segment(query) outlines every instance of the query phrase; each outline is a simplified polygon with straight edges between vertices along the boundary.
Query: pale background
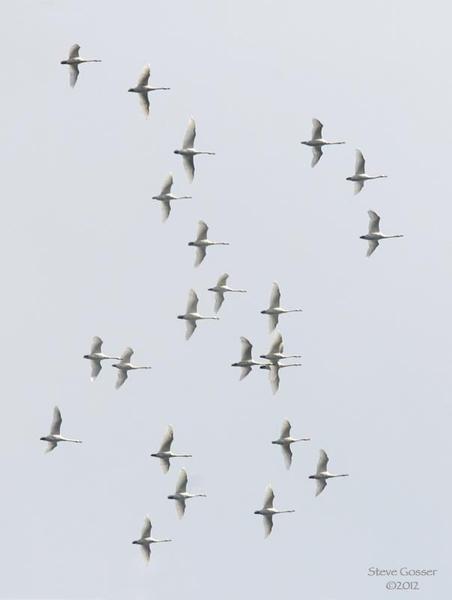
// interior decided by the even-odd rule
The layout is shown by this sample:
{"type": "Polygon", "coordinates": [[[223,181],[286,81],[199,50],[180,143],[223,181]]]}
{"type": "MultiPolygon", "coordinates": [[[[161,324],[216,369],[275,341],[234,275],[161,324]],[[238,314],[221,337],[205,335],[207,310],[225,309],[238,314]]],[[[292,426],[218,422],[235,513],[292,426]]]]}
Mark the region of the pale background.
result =
{"type": "Polygon", "coordinates": [[[0,557],[2,566],[1,599],[100,599],[294,597],[318,600],[389,599],[384,580],[367,577],[367,568],[437,568],[439,575],[422,583],[416,599],[447,598],[450,592],[451,483],[450,388],[451,222],[450,153],[451,138],[450,10],[446,2],[337,2],[201,1],[1,1],[1,160],[2,372],[0,557]],[[303,368],[283,370],[280,392],[273,398],[266,373],[256,371],[240,384],[231,363],[240,358],[240,334],[251,338],[257,355],[269,348],[267,321],[258,311],[267,306],[272,280],[280,282],[284,305],[305,310],[280,320],[287,351],[303,354],[303,368]],[[189,343],[184,341],[184,325],[174,317],[185,310],[188,288],[199,291],[201,312],[211,312],[214,298],[207,290],[225,270],[231,274],[230,285],[249,289],[248,295],[227,297],[218,322],[201,323],[189,343]],[[131,344],[137,364],[152,363],[153,371],[133,373],[121,391],[114,391],[115,372],[107,363],[95,384],[90,383],[86,354],[93,334],[105,338],[105,352],[118,353],[131,344]],[[218,152],[215,157],[199,157],[195,182],[188,185],[181,159],[171,152],[180,145],[190,114],[197,120],[199,147],[218,152]],[[230,248],[213,248],[199,269],[193,269],[194,251],[187,246],[201,217],[211,226],[211,238],[230,240],[230,248]],[[312,436],[312,442],[295,447],[293,470],[286,472],[279,449],[271,445],[285,416],[293,422],[293,434],[312,436]],[[188,469],[191,491],[205,491],[209,498],[192,500],[183,521],[177,521],[174,504],[167,500],[182,465],[188,469]],[[326,138],[346,140],[348,145],[328,148],[316,169],[310,169],[311,151],[298,143],[310,137],[312,116],[324,121],[326,138]],[[254,515],[269,481],[275,486],[276,506],[296,509],[296,514],[276,517],[273,535],[265,541],[260,517],[254,515]],[[191,452],[194,458],[174,463],[166,477],[149,454],[157,449],[168,422],[175,427],[174,451],[191,452]],[[153,84],[172,87],[151,97],[151,119],[143,118],[137,97],[127,93],[146,63],[151,63],[153,84]],[[48,433],[54,404],[63,410],[63,434],[84,439],[82,446],[62,446],[47,456],[39,437],[48,433]],[[381,213],[383,231],[406,234],[404,239],[384,241],[370,259],[365,258],[367,243],[358,238],[367,231],[369,207],[381,213]],[[351,473],[351,478],[332,481],[318,499],[307,476],[314,471],[321,446],[331,455],[330,470],[351,473]],[[174,172],[174,192],[195,197],[176,205],[168,222],[162,226],[159,206],[152,199],[169,171],[174,172]],[[369,183],[356,198],[345,177],[353,173],[355,147],[363,149],[369,172],[389,174],[389,179],[369,183]],[[146,512],[152,517],[155,537],[173,537],[173,543],[155,547],[148,567],[131,541],[139,536],[146,512]],[[81,55],[104,60],[101,64],[83,65],[76,89],[69,88],[67,68],[59,64],[75,41],[81,45],[81,55]]]}

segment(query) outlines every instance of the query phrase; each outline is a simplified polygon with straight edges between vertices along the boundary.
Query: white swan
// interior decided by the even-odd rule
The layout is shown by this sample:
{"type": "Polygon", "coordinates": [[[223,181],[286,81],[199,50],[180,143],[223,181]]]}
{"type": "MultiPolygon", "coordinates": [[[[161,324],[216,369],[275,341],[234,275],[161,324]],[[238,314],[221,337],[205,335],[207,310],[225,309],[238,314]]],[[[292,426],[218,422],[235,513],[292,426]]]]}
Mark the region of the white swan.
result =
{"type": "Polygon", "coordinates": [[[285,463],[288,470],[292,463],[292,457],[291,444],[301,441],[310,441],[310,438],[294,438],[290,435],[291,433],[291,425],[289,421],[285,419],[282,424],[280,436],[278,439],[271,442],[273,444],[280,445],[282,450],[285,463]]]}
{"type": "Polygon", "coordinates": [[[91,381],[94,381],[96,379],[102,368],[101,360],[119,360],[118,357],[111,356],[107,355],[102,352],[102,347],[103,341],[99,336],[94,336],[92,342],[90,353],[83,356],[83,358],[90,360],[91,364],[91,381]]]}
{"type": "Polygon", "coordinates": [[[246,290],[242,289],[235,289],[230,287],[226,284],[229,277],[229,273],[224,273],[218,280],[216,285],[212,288],[208,288],[208,292],[209,291],[215,292],[216,296],[215,301],[215,306],[214,308],[216,314],[221,307],[224,300],[224,294],[228,292],[246,293],[246,290]]]}
{"type": "Polygon", "coordinates": [[[150,69],[149,65],[146,65],[143,70],[142,74],[141,74],[136,86],[129,89],[127,91],[139,94],[140,101],[142,105],[143,110],[146,116],[150,115],[149,114],[149,108],[150,104],[148,95],[150,91],[151,92],[161,90],[171,90],[167,87],[152,87],[148,85],[150,76],[150,69]]]}
{"type": "Polygon", "coordinates": [[[274,340],[271,345],[268,353],[260,356],[260,358],[264,358],[274,364],[280,362],[278,361],[293,358],[301,358],[301,355],[292,355],[284,354],[284,348],[283,343],[282,336],[279,332],[275,332],[274,340]]]}
{"type": "Polygon", "coordinates": [[[269,308],[261,311],[261,314],[269,315],[269,319],[270,331],[274,330],[278,324],[279,318],[280,315],[293,312],[302,312],[302,309],[285,309],[280,306],[280,299],[281,295],[279,286],[277,282],[273,282],[270,300],[270,304],[269,308]]]}
{"type": "Polygon", "coordinates": [[[309,479],[315,479],[317,482],[317,490],[315,496],[319,495],[327,485],[327,479],[332,478],[349,476],[349,474],[333,474],[328,472],[327,467],[329,459],[325,451],[321,449],[318,463],[317,467],[316,474],[309,476],[309,479]]]}
{"type": "Polygon", "coordinates": [[[368,213],[369,217],[369,225],[368,234],[361,236],[360,235],[360,239],[368,240],[368,244],[367,257],[371,256],[372,254],[378,246],[380,240],[385,239],[397,238],[404,237],[403,234],[391,235],[386,235],[380,232],[380,216],[375,212],[369,209],[368,213]]]}
{"type": "Polygon", "coordinates": [[[192,246],[196,247],[196,256],[194,266],[196,267],[200,265],[204,259],[206,255],[207,247],[217,245],[229,245],[229,242],[216,242],[212,241],[207,238],[208,230],[208,225],[203,221],[198,221],[198,227],[197,236],[196,240],[188,243],[188,246],[192,246]]]}
{"type": "Polygon", "coordinates": [[[62,420],[61,414],[59,408],[55,405],[51,427],[50,434],[46,436],[40,438],[41,441],[48,441],[48,446],[46,452],[50,452],[56,448],[59,442],[65,442],[82,443],[82,440],[68,438],[60,435],[62,420]]]}
{"type": "Polygon", "coordinates": [[[84,59],[79,56],[80,45],[74,44],[70,49],[68,59],[61,61],[60,65],[61,64],[69,66],[70,70],[70,83],[71,87],[74,87],[77,81],[79,74],[79,65],[84,63],[95,62],[102,62],[98,59],[84,59]]]}
{"type": "MultiPolygon", "coordinates": [[[[279,390],[280,380],[279,371],[283,368],[302,366],[302,363],[281,364],[277,362],[275,363],[270,363],[260,366],[260,369],[264,369],[269,371],[269,379],[273,394],[275,394],[279,390]]],[[[283,344],[280,347],[280,352],[283,352],[283,344]]]]}
{"type": "Polygon", "coordinates": [[[196,497],[207,497],[205,493],[192,494],[186,492],[188,478],[186,470],[182,468],[180,472],[179,478],[176,486],[176,490],[174,494],[168,496],[168,499],[176,500],[176,510],[179,518],[182,518],[185,513],[186,505],[186,500],[196,497]]]}
{"type": "Polygon", "coordinates": [[[242,371],[241,370],[240,380],[244,379],[251,371],[253,366],[259,366],[264,364],[260,361],[253,360],[252,355],[252,350],[253,346],[248,339],[242,336],[240,339],[242,348],[241,357],[240,361],[234,363],[230,366],[237,367],[241,367],[242,371]]]}
{"type": "Polygon", "coordinates": [[[170,193],[173,183],[173,177],[171,173],[170,173],[164,182],[163,186],[159,195],[151,197],[153,199],[161,202],[162,210],[162,221],[166,221],[170,215],[171,209],[171,201],[182,199],[191,199],[191,196],[176,196],[170,193]]]}
{"type": "Polygon", "coordinates": [[[160,459],[162,469],[164,473],[167,473],[170,467],[170,458],[188,457],[192,457],[192,455],[186,454],[178,454],[171,452],[171,446],[173,442],[174,436],[173,428],[169,425],[164,436],[162,443],[158,452],[151,454],[151,457],[155,457],[160,459]]]}
{"type": "Polygon", "coordinates": [[[366,181],[374,179],[383,178],[387,178],[387,175],[376,175],[372,176],[365,173],[365,160],[361,151],[357,148],[356,153],[355,171],[354,175],[346,178],[346,180],[354,182],[354,195],[358,194],[362,189],[366,181]]]}
{"type": "Polygon", "coordinates": [[[271,485],[269,485],[266,490],[264,498],[264,503],[263,508],[254,512],[254,514],[258,514],[263,516],[264,518],[265,538],[271,533],[273,526],[273,517],[275,514],[290,513],[296,512],[293,510],[278,510],[273,508],[274,494],[271,485]]]}
{"type": "Polygon", "coordinates": [[[186,321],[186,333],[185,338],[187,341],[191,337],[197,326],[197,320],[219,320],[219,317],[215,316],[203,316],[198,313],[198,304],[199,300],[197,294],[192,288],[189,292],[186,313],[182,315],[178,315],[177,318],[181,319],[186,321]]]}
{"type": "Polygon", "coordinates": [[[141,535],[139,539],[133,541],[132,544],[136,544],[140,546],[142,550],[144,558],[147,562],[149,561],[151,552],[150,545],[156,543],[171,542],[171,539],[156,539],[151,537],[152,524],[151,523],[150,518],[146,515],[144,524],[141,535]]]}
{"type": "Polygon", "coordinates": [[[194,119],[191,117],[189,121],[181,149],[174,150],[174,153],[182,156],[184,165],[189,181],[193,181],[195,171],[194,160],[194,156],[202,154],[211,155],[215,155],[215,152],[205,151],[199,151],[194,148],[194,142],[196,135],[196,127],[194,119]]]}
{"type": "Polygon", "coordinates": [[[312,133],[311,140],[303,141],[300,143],[312,147],[313,155],[311,166],[312,168],[317,164],[321,157],[323,153],[322,146],[330,145],[334,145],[345,144],[344,141],[331,142],[323,139],[322,134],[323,124],[319,120],[314,118],[312,121],[312,133]]]}
{"type": "Polygon", "coordinates": [[[112,365],[114,367],[118,369],[118,375],[117,380],[115,386],[117,390],[123,385],[127,378],[129,370],[134,370],[151,369],[151,366],[138,366],[134,365],[129,361],[134,353],[133,348],[127,347],[120,358],[120,362],[112,365]]]}

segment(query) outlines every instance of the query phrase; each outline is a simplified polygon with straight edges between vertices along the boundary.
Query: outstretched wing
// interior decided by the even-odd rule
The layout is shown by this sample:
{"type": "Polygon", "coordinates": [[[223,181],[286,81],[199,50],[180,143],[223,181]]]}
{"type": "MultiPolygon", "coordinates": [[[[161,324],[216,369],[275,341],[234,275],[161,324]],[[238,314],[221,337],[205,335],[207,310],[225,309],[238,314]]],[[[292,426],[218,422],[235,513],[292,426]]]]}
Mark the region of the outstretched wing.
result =
{"type": "Polygon", "coordinates": [[[178,481],[177,482],[176,489],[176,493],[185,493],[186,491],[188,478],[187,473],[185,469],[181,469],[178,481]]]}
{"type": "Polygon", "coordinates": [[[208,225],[203,221],[199,221],[198,224],[197,236],[196,241],[198,241],[206,239],[208,234],[208,225]]]}
{"type": "Polygon", "coordinates": [[[149,563],[151,552],[150,544],[140,544],[141,551],[145,561],[149,563]]]}
{"type": "Polygon", "coordinates": [[[174,434],[173,430],[171,426],[168,426],[161,444],[159,451],[162,452],[169,452],[174,438],[174,434]]]}
{"type": "Polygon", "coordinates": [[[220,292],[217,291],[215,294],[215,303],[214,310],[217,314],[222,305],[224,301],[224,293],[220,292]]]}
{"type": "Polygon", "coordinates": [[[181,498],[175,501],[176,510],[179,518],[183,517],[185,513],[186,505],[185,499],[181,498]]]}
{"type": "Polygon", "coordinates": [[[320,451],[319,459],[317,467],[317,474],[320,474],[326,471],[327,471],[327,467],[329,459],[326,453],[322,448],[320,451]]]}
{"type": "Polygon", "coordinates": [[[69,66],[70,86],[73,88],[76,84],[79,74],[79,66],[76,64],[70,64],[69,66]]]}
{"type": "Polygon", "coordinates": [[[243,361],[247,361],[252,359],[252,350],[253,346],[252,345],[248,339],[242,336],[240,339],[242,348],[241,359],[243,361]]]}
{"type": "Polygon", "coordinates": [[[79,53],[80,47],[78,44],[75,44],[71,46],[69,50],[69,59],[77,58],[79,57],[79,53]]]}
{"type": "Polygon", "coordinates": [[[369,221],[369,233],[379,233],[380,223],[380,216],[375,212],[371,210],[368,211],[369,221]]]}
{"type": "Polygon", "coordinates": [[[322,131],[323,125],[318,119],[314,118],[312,120],[312,140],[322,139],[322,131]]]}
{"type": "Polygon", "coordinates": [[[138,93],[140,104],[145,115],[147,117],[149,116],[150,108],[150,103],[148,93],[145,91],[143,91],[138,93]]]}
{"type": "Polygon", "coordinates": [[[279,287],[278,283],[274,282],[273,281],[270,302],[270,308],[278,308],[280,305],[280,296],[281,296],[279,287]]]}
{"type": "Polygon", "coordinates": [[[324,479],[318,479],[316,480],[317,486],[317,488],[315,496],[317,496],[323,491],[327,484],[326,480],[324,479]]]}
{"type": "Polygon", "coordinates": [[[100,337],[96,336],[94,336],[92,340],[91,348],[90,352],[91,354],[100,353],[102,348],[103,341],[100,337]]]}
{"type": "Polygon", "coordinates": [[[188,297],[187,307],[186,312],[189,313],[195,313],[197,312],[199,299],[196,293],[193,289],[190,289],[188,297]]]}
{"type": "Polygon", "coordinates": [[[99,374],[102,368],[102,365],[100,360],[96,360],[92,359],[90,360],[91,366],[91,381],[95,380],[99,374]]]}
{"type": "Polygon", "coordinates": [[[133,349],[129,347],[127,347],[123,353],[120,358],[120,362],[123,363],[128,363],[134,353],[133,349]]]}
{"type": "Polygon", "coordinates": [[[188,340],[190,339],[194,332],[197,327],[196,321],[188,320],[186,320],[186,330],[185,339],[188,340]]]}
{"type": "Polygon", "coordinates": [[[241,372],[239,380],[241,381],[242,380],[246,377],[248,376],[252,369],[251,366],[243,366],[245,367],[241,367],[241,372]]]}
{"type": "Polygon", "coordinates": [[[163,473],[165,473],[166,474],[169,470],[170,466],[170,462],[169,458],[160,458],[160,463],[163,473]]]}
{"type": "Polygon", "coordinates": [[[274,493],[272,488],[270,484],[266,489],[265,493],[264,500],[263,508],[267,509],[268,508],[273,508],[274,494],[274,493]]]}
{"type": "Polygon", "coordinates": [[[192,182],[194,178],[195,170],[194,159],[193,155],[183,155],[183,162],[184,166],[189,182],[192,182]]]}
{"type": "Polygon", "coordinates": [[[195,138],[196,134],[196,127],[194,119],[191,117],[189,120],[188,126],[184,137],[182,148],[185,149],[189,148],[193,148],[195,138]]]}
{"type": "Polygon", "coordinates": [[[273,394],[277,394],[276,393],[279,389],[280,381],[279,370],[280,368],[278,364],[272,364],[270,365],[269,366],[269,379],[273,394]]]}
{"type": "Polygon", "coordinates": [[[354,184],[354,195],[357,195],[361,191],[364,186],[364,181],[355,181],[354,184]]]}
{"type": "Polygon", "coordinates": [[[359,149],[356,150],[355,171],[355,175],[364,174],[365,172],[365,160],[362,153],[359,149]]]}
{"type": "Polygon", "coordinates": [[[60,435],[62,420],[61,412],[57,406],[54,406],[53,418],[50,431],[51,435],[60,435]]]}
{"type": "Polygon", "coordinates": [[[378,246],[379,244],[378,240],[369,240],[368,243],[368,249],[365,256],[370,257],[378,246]]]}
{"type": "Polygon", "coordinates": [[[171,206],[170,201],[166,200],[165,200],[161,202],[162,216],[162,222],[166,221],[168,218],[170,214],[171,210],[171,206]]]}
{"type": "Polygon", "coordinates": [[[118,389],[122,386],[128,377],[128,373],[127,370],[123,369],[118,369],[118,373],[117,378],[115,385],[115,388],[118,389]]]}
{"type": "Polygon", "coordinates": [[[265,533],[265,537],[269,536],[272,530],[273,526],[273,516],[271,515],[264,515],[263,518],[264,527],[265,533]]]}
{"type": "Polygon", "coordinates": [[[163,184],[163,186],[161,190],[161,195],[165,195],[170,193],[173,183],[173,178],[172,173],[170,173],[165,180],[163,184]]]}
{"type": "Polygon", "coordinates": [[[149,65],[146,65],[143,70],[138,80],[137,86],[147,86],[148,84],[149,79],[150,75],[150,69],[149,65]]]}
{"type": "Polygon", "coordinates": [[[281,445],[284,461],[287,469],[290,469],[290,467],[292,463],[292,451],[290,445],[286,444],[288,445],[281,445]]]}
{"type": "Polygon", "coordinates": [[[283,343],[282,336],[280,332],[275,332],[274,340],[273,341],[270,348],[270,354],[276,353],[280,352],[280,348],[282,343],[283,343]]]}
{"type": "Polygon", "coordinates": [[[286,419],[285,419],[282,424],[281,433],[280,438],[286,438],[290,436],[291,430],[291,426],[290,422],[286,419]]]}
{"type": "Polygon", "coordinates": [[[269,320],[269,328],[270,332],[274,330],[277,326],[279,321],[279,315],[277,314],[270,314],[269,316],[268,314],[269,320]]]}
{"type": "Polygon", "coordinates": [[[323,154],[323,151],[321,146],[314,146],[313,145],[312,150],[313,155],[311,163],[311,167],[314,167],[319,161],[323,154]]]}
{"type": "Polygon", "coordinates": [[[196,247],[196,252],[194,266],[196,267],[200,265],[203,261],[206,255],[206,247],[204,246],[200,246],[196,247]]]}
{"type": "Polygon", "coordinates": [[[142,539],[150,537],[151,534],[152,524],[149,518],[149,517],[146,516],[144,522],[143,529],[142,527],[141,537],[142,539]]]}
{"type": "Polygon", "coordinates": [[[57,442],[48,442],[46,450],[46,453],[48,453],[54,450],[57,446],[57,442]]]}

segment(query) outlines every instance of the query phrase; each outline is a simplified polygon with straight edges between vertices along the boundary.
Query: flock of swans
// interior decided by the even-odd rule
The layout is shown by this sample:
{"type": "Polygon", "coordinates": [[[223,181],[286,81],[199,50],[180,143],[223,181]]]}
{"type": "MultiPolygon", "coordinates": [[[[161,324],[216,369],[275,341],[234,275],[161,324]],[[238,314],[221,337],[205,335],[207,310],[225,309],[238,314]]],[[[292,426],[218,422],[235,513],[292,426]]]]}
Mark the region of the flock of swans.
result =
{"type": "MultiPolygon", "coordinates": [[[[299,359],[302,355],[285,353],[282,334],[276,330],[281,316],[289,313],[302,312],[301,308],[285,308],[281,306],[281,292],[278,283],[273,282],[268,308],[261,310],[261,314],[268,316],[272,341],[267,352],[259,355],[260,360],[253,359],[253,344],[245,337],[241,337],[241,356],[239,361],[232,363],[231,367],[241,367],[240,381],[247,377],[255,367],[268,372],[273,394],[278,391],[280,383],[280,370],[289,367],[299,367],[302,363],[285,361],[299,359]]],[[[228,293],[244,294],[247,290],[228,286],[229,273],[223,273],[214,286],[206,289],[215,294],[214,315],[204,315],[198,312],[199,299],[195,290],[190,289],[185,313],[176,317],[186,323],[186,340],[191,338],[200,320],[219,320],[218,314],[228,293]]],[[[84,356],[91,364],[91,380],[95,381],[101,372],[103,361],[111,361],[111,366],[117,370],[116,389],[122,387],[126,381],[130,371],[151,369],[151,365],[139,366],[130,362],[135,351],[128,346],[120,356],[105,354],[102,350],[103,340],[96,336],[92,341],[90,352],[84,356]]],[[[195,174],[195,157],[199,155],[215,155],[209,151],[195,149],[196,127],[194,119],[190,118],[181,148],[173,151],[182,157],[189,182],[193,181],[195,174]]],[[[199,221],[196,239],[187,243],[196,250],[194,266],[198,267],[206,259],[207,249],[212,246],[227,246],[230,242],[210,240],[208,236],[209,226],[203,221],[199,221]]],[[[174,453],[171,449],[174,439],[173,427],[168,426],[159,449],[149,456],[159,459],[164,474],[170,470],[171,459],[192,458],[191,454],[174,453]]],[[[286,468],[291,468],[293,456],[292,446],[299,442],[310,442],[309,437],[292,437],[290,421],[284,419],[279,438],[270,442],[281,447],[286,468]]],[[[324,146],[343,145],[345,141],[328,141],[323,138],[323,124],[314,118],[311,139],[300,143],[312,148],[313,155],[311,166],[315,166],[321,158],[324,146]]],[[[204,493],[187,493],[188,476],[186,470],[182,467],[174,494],[168,495],[168,499],[174,500],[179,518],[185,514],[187,500],[197,497],[207,497],[204,493]]],[[[293,509],[280,510],[273,507],[275,496],[271,485],[265,491],[263,506],[254,513],[263,517],[266,537],[272,532],[274,515],[284,513],[293,513],[293,509]]],[[[370,209],[368,233],[359,237],[369,242],[367,256],[371,255],[383,239],[402,237],[402,235],[385,235],[380,230],[380,216],[370,209]]],[[[59,408],[55,406],[49,435],[39,438],[48,443],[47,452],[54,450],[60,442],[70,442],[80,444],[81,440],[61,436],[62,417],[59,408]]],[[[316,471],[308,477],[317,483],[316,497],[325,489],[328,479],[348,476],[348,474],[335,474],[328,471],[328,454],[321,448],[316,471]]],[[[172,194],[173,177],[170,173],[164,181],[161,192],[151,198],[161,203],[163,222],[169,218],[171,211],[171,203],[177,200],[190,199],[188,195],[177,196],[172,194]]],[[[149,93],[159,90],[169,90],[169,87],[153,87],[149,85],[150,67],[146,66],[135,86],[127,91],[138,94],[145,114],[149,114],[149,93]]],[[[364,156],[360,150],[356,150],[356,162],[354,175],[345,178],[355,184],[355,194],[360,193],[367,181],[386,177],[386,175],[370,175],[366,173],[364,156]]],[[[69,66],[70,84],[73,88],[78,80],[80,64],[102,61],[98,59],[84,59],[79,56],[80,46],[76,43],[70,49],[68,58],[60,63],[69,66]]],[[[151,537],[152,526],[150,518],[146,516],[140,537],[131,543],[141,546],[145,559],[149,560],[152,544],[172,541],[168,539],[158,539],[151,537]]]]}

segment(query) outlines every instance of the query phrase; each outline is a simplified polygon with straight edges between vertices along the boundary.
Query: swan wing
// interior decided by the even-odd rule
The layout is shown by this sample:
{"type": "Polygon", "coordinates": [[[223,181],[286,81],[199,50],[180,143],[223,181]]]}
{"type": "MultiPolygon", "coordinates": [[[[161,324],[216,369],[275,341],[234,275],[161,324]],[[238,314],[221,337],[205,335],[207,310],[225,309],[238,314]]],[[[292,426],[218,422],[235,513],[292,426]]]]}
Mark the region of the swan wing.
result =
{"type": "Polygon", "coordinates": [[[170,462],[169,458],[160,458],[160,463],[163,473],[165,473],[166,474],[169,470],[170,466],[170,462]]]}
{"type": "Polygon", "coordinates": [[[270,314],[269,316],[268,314],[269,320],[269,328],[270,332],[274,330],[277,326],[279,322],[279,315],[277,314],[270,314]]]}
{"type": "Polygon", "coordinates": [[[123,369],[118,369],[118,373],[117,378],[115,385],[115,388],[118,389],[122,386],[127,379],[128,378],[128,374],[127,370],[123,369]]]}
{"type": "Polygon", "coordinates": [[[69,59],[77,58],[79,57],[79,53],[80,47],[78,44],[75,44],[71,46],[69,50],[69,59]]]}
{"type": "Polygon", "coordinates": [[[174,438],[174,432],[172,427],[168,426],[162,441],[159,451],[162,452],[169,452],[174,438]]]}
{"type": "Polygon", "coordinates": [[[369,233],[379,233],[380,223],[380,216],[375,212],[371,210],[368,211],[369,221],[369,233]]]}
{"type": "Polygon", "coordinates": [[[326,453],[323,449],[321,449],[319,455],[319,459],[318,461],[316,474],[320,474],[324,472],[327,471],[327,467],[329,459],[328,455],[326,453]]]}
{"type": "Polygon", "coordinates": [[[146,65],[143,70],[138,80],[137,86],[147,86],[149,81],[150,73],[150,66],[146,65]]]}
{"type": "Polygon", "coordinates": [[[241,360],[244,361],[251,360],[252,358],[252,350],[253,346],[247,338],[242,336],[241,338],[240,336],[241,346],[241,360]]]}
{"type": "Polygon", "coordinates": [[[198,226],[197,235],[196,241],[198,241],[206,239],[208,234],[208,225],[202,220],[198,222],[198,226]]]}
{"type": "Polygon", "coordinates": [[[191,117],[189,121],[185,135],[183,140],[183,144],[182,148],[185,149],[189,148],[193,148],[195,138],[196,134],[196,127],[194,119],[191,117]]]}
{"type": "Polygon", "coordinates": [[[180,472],[179,478],[177,482],[176,489],[176,493],[185,493],[186,491],[188,478],[186,470],[182,468],[180,472]]]}
{"type": "Polygon", "coordinates": [[[281,439],[289,437],[291,432],[291,426],[290,422],[286,419],[285,419],[282,424],[281,433],[280,437],[281,439]]]}
{"type": "Polygon", "coordinates": [[[171,205],[169,200],[165,200],[161,202],[162,218],[162,222],[166,221],[168,218],[171,212],[171,205]]]}
{"type": "Polygon", "coordinates": [[[54,450],[57,446],[57,442],[48,442],[46,450],[46,453],[48,453],[54,450]]]}
{"type": "Polygon", "coordinates": [[[365,172],[365,160],[362,153],[359,149],[356,150],[355,169],[355,175],[364,174],[365,172]]]}
{"type": "Polygon", "coordinates": [[[315,496],[317,497],[324,489],[326,487],[327,483],[325,479],[319,479],[317,480],[316,481],[317,487],[315,496]]]}
{"type": "Polygon", "coordinates": [[[120,362],[123,363],[129,363],[129,362],[131,358],[134,353],[133,349],[129,347],[127,347],[124,351],[120,358],[120,362]]]}
{"type": "Polygon", "coordinates": [[[280,351],[281,344],[283,344],[282,336],[280,332],[275,332],[274,340],[273,341],[270,348],[270,354],[277,353],[280,351]]]}
{"type": "Polygon", "coordinates": [[[264,515],[263,518],[265,537],[269,536],[272,530],[273,526],[273,516],[271,515],[264,515]]]}
{"type": "Polygon", "coordinates": [[[187,307],[186,312],[189,313],[195,313],[197,312],[199,299],[196,293],[193,289],[190,289],[188,297],[187,307]]]}
{"type": "Polygon", "coordinates": [[[204,246],[200,246],[196,247],[196,252],[194,266],[196,267],[200,265],[203,261],[206,255],[206,247],[204,246]]]}
{"type": "Polygon", "coordinates": [[[70,64],[69,66],[70,86],[73,88],[75,86],[78,79],[79,73],[79,66],[76,64],[70,64]]]}
{"type": "Polygon", "coordinates": [[[323,125],[318,119],[314,118],[312,120],[312,140],[322,139],[322,133],[323,125]]]}
{"type": "Polygon", "coordinates": [[[185,339],[188,340],[190,339],[194,332],[197,327],[196,321],[188,320],[186,320],[186,330],[185,339]]]}
{"type": "Polygon", "coordinates": [[[184,166],[189,182],[192,182],[194,178],[195,170],[194,159],[193,155],[183,155],[183,162],[184,166]]]}
{"type": "Polygon", "coordinates": [[[148,94],[146,91],[142,91],[138,93],[139,101],[143,111],[144,115],[147,117],[149,116],[150,108],[150,103],[148,94]]]}
{"type": "Polygon", "coordinates": [[[361,191],[364,186],[364,181],[355,181],[354,184],[354,195],[357,195],[361,191]]]}
{"type": "Polygon", "coordinates": [[[50,431],[51,435],[60,435],[62,420],[61,412],[57,406],[54,407],[53,417],[51,425],[51,429],[50,431]]]}
{"type": "Polygon", "coordinates": [[[312,147],[312,153],[313,155],[311,163],[311,167],[314,167],[319,161],[323,154],[323,150],[322,150],[321,146],[316,146],[312,147]]]}
{"type": "Polygon", "coordinates": [[[290,445],[283,445],[282,447],[281,445],[284,461],[287,469],[290,469],[290,467],[292,463],[292,451],[290,445]]]}
{"type": "Polygon", "coordinates": [[[102,368],[102,365],[100,360],[91,359],[90,361],[91,365],[91,381],[95,380],[99,374],[102,368]]]}
{"type": "Polygon", "coordinates": [[[273,394],[275,394],[279,389],[280,381],[279,370],[280,368],[278,364],[271,364],[269,367],[269,379],[273,394]]]}
{"type": "Polygon", "coordinates": [[[222,305],[224,301],[224,293],[220,292],[216,292],[215,297],[215,305],[214,307],[215,313],[219,313],[218,312],[222,305]]]}
{"type": "Polygon", "coordinates": [[[263,508],[267,509],[269,508],[273,508],[274,494],[274,493],[272,488],[270,484],[266,489],[264,497],[264,503],[263,508]]]}
{"type": "Polygon", "coordinates": [[[101,352],[103,341],[100,337],[96,336],[94,336],[92,340],[92,342],[90,352],[92,354],[101,352]]]}
{"type": "Polygon", "coordinates": [[[279,286],[277,282],[273,282],[272,287],[272,289],[270,299],[270,308],[278,308],[280,305],[280,296],[281,298],[280,290],[279,286]]]}
{"type": "Polygon", "coordinates": [[[368,243],[368,249],[365,256],[370,257],[378,246],[379,245],[379,241],[377,240],[369,240],[368,243]]]}
{"type": "Polygon", "coordinates": [[[146,543],[144,544],[140,544],[141,551],[144,559],[147,562],[149,562],[151,553],[150,543],[146,543]]]}
{"type": "Polygon", "coordinates": [[[142,539],[150,537],[152,528],[152,524],[149,517],[147,516],[146,515],[144,522],[141,534],[142,539]]]}
{"type": "Polygon", "coordinates": [[[252,369],[251,366],[244,366],[246,367],[241,367],[241,372],[239,380],[241,381],[242,380],[246,377],[248,376],[252,369]]]}
{"type": "Polygon", "coordinates": [[[217,286],[222,286],[226,285],[229,275],[228,273],[224,273],[224,274],[220,276],[217,282],[217,286]]]}
{"type": "Polygon", "coordinates": [[[170,173],[165,180],[162,187],[161,191],[161,195],[165,195],[170,193],[173,183],[173,178],[172,173],[170,173]]]}

